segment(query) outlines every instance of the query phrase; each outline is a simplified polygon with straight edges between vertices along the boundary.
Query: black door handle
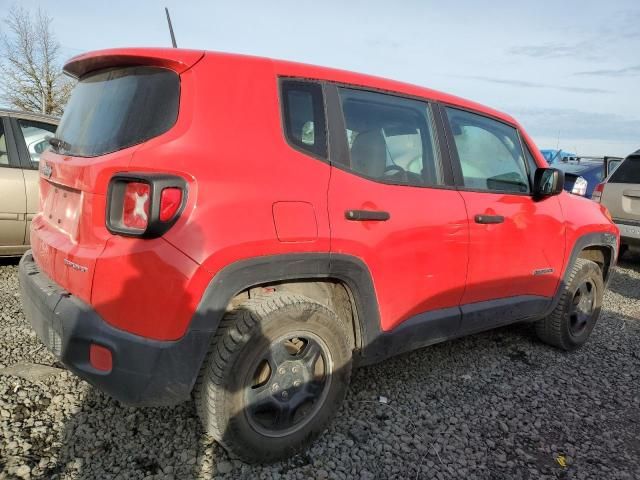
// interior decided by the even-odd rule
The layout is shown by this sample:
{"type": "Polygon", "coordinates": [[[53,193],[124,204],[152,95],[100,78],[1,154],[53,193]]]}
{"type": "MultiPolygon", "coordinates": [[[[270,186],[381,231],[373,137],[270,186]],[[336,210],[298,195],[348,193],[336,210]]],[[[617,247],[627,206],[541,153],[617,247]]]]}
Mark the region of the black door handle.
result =
{"type": "Polygon", "coordinates": [[[390,218],[390,214],[385,211],[354,210],[346,210],[345,213],[345,219],[352,221],[385,221],[390,218]]]}
{"type": "Polygon", "coordinates": [[[475,222],[479,224],[498,224],[503,223],[505,219],[504,216],[498,215],[483,215],[477,214],[479,215],[475,215],[475,222]]]}

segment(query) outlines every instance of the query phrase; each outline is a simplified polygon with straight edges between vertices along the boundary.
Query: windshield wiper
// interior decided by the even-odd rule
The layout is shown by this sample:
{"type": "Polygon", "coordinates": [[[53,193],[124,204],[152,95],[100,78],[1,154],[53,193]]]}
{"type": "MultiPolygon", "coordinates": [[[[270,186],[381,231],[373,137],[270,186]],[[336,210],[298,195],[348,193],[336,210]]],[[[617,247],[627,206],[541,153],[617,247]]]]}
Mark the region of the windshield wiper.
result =
{"type": "Polygon", "coordinates": [[[60,139],[55,137],[51,137],[50,139],[49,137],[49,144],[57,151],[61,151],[61,150],[65,151],[69,149],[69,144],[66,142],[60,139]]]}

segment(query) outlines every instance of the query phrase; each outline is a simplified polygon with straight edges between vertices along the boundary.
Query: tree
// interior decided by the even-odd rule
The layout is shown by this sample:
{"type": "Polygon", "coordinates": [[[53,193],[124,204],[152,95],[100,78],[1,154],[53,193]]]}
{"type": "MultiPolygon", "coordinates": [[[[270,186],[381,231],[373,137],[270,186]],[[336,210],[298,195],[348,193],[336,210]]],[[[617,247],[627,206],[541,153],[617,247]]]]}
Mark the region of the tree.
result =
{"type": "Polygon", "coordinates": [[[8,34],[0,34],[0,54],[2,75],[0,75],[0,88],[6,102],[16,109],[56,115],[61,115],[73,87],[73,81],[64,75],[58,59],[60,46],[52,31],[52,18],[40,9],[33,16],[23,8],[13,7],[4,21],[8,34]]]}

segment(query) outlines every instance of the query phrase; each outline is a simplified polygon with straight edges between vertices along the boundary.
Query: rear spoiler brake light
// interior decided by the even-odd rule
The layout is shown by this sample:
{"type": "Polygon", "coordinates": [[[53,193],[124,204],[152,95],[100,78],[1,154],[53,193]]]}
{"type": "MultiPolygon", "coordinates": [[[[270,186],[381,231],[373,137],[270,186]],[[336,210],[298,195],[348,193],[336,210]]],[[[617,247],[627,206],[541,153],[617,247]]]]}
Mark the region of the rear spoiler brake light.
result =
{"type": "Polygon", "coordinates": [[[170,69],[179,74],[191,67],[205,55],[204,51],[176,49],[133,48],[131,49],[110,49],[91,52],[79,55],[70,59],[64,66],[64,72],[73,77],[78,78],[92,71],[113,67],[136,66],[156,66],[170,69]]]}

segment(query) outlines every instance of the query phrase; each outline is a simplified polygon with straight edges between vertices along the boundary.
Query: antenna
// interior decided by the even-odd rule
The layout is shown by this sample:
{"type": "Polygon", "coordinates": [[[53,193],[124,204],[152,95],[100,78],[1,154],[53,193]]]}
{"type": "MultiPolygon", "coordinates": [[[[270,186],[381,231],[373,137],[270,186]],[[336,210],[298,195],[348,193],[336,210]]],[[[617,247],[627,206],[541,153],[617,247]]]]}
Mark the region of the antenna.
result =
{"type": "Polygon", "coordinates": [[[169,12],[167,7],[165,7],[166,16],[170,33],[173,48],[177,48],[177,45],[175,37],[169,12]]]}

